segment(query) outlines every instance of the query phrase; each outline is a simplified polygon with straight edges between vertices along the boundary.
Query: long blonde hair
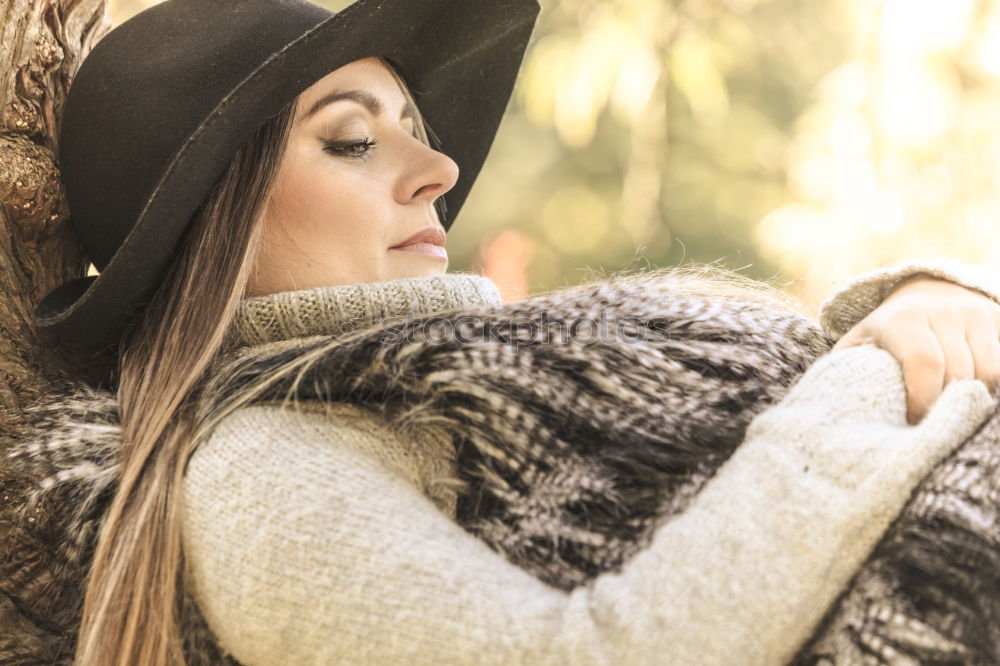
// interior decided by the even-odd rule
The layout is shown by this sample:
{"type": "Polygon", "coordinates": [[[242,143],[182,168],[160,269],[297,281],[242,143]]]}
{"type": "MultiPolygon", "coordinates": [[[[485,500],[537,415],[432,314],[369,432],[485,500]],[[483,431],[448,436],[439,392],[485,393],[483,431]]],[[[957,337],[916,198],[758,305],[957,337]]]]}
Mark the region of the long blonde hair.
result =
{"type": "MultiPolygon", "coordinates": [[[[76,663],[85,666],[135,665],[174,666],[185,663],[180,617],[185,568],[181,538],[182,481],[187,463],[206,428],[197,419],[196,401],[251,277],[277,175],[299,101],[295,98],[241,147],[195,215],[175,260],[137,326],[128,336],[119,356],[120,374],[117,390],[122,428],[121,470],[117,490],[104,519],[89,574],[76,649],[76,663]]],[[[383,59],[408,101],[416,105],[405,83],[389,63],[383,59]]],[[[416,124],[418,138],[430,146],[425,122],[418,116],[416,124]]],[[[231,410],[246,402],[254,394],[251,386],[243,398],[228,401],[231,410]]]]}

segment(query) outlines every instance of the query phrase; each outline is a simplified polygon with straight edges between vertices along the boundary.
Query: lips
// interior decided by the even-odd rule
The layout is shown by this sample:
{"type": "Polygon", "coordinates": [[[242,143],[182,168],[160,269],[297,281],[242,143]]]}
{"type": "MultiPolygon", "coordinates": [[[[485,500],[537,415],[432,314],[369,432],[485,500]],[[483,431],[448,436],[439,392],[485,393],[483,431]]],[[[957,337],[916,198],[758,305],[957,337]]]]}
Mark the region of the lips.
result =
{"type": "Polygon", "coordinates": [[[400,243],[389,248],[391,249],[398,248],[419,243],[427,243],[443,247],[445,246],[445,232],[439,227],[426,227],[400,243]]]}

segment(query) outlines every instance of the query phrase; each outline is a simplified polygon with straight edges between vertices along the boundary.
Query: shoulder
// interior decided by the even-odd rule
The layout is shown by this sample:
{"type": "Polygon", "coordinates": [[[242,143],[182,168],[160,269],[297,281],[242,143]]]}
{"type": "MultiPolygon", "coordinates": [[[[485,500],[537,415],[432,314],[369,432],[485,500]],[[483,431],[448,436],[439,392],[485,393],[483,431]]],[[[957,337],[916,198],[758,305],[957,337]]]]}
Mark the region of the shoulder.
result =
{"type": "Polygon", "coordinates": [[[226,648],[242,658],[253,645],[267,653],[272,647],[260,648],[263,635],[275,642],[290,634],[304,608],[325,604],[336,613],[346,606],[330,602],[343,582],[338,572],[357,558],[372,529],[381,524],[395,525],[397,506],[425,507],[428,514],[442,519],[421,496],[417,488],[350,440],[389,431],[380,421],[356,408],[324,409],[322,405],[299,411],[273,404],[244,407],[227,416],[197,447],[184,474],[181,530],[190,591],[207,622],[226,648]]]}
{"type": "Polygon", "coordinates": [[[393,445],[391,429],[372,414],[351,405],[302,404],[294,408],[275,403],[265,403],[240,408],[225,416],[198,445],[189,462],[185,477],[185,486],[196,487],[205,482],[216,484],[225,480],[233,484],[239,479],[247,479],[254,483],[277,482],[273,475],[286,478],[294,471],[308,472],[309,477],[320,478],[328,474],[336,476],[346,462],[372,447],[393,445]],[[308,466],[303,470],[303,461],[308,461],[308,466]]]}
{"type": "Polygon", "coordinates": [[[336,443],[350,444],[353,440],[371,438],[388,444],[393,435],[392,427],[376,414],[364,408],[344,403],[328,404],[317,402],[303,402],[293,407],[276,402],[269,402],[242,407],[225,416],[199,445],[192,459],[210,458],[217,455],[252,454],[281,457],[283,452],[313,446],[319,441],[328,449],[336,443]]]}
{"type": "Polygon", "coordinates": [[[352,404],[310,402],[291,407],[274,402],[243,407],[224,417],[198,447],[191,458],[185,473],[185,494],[188,502],[204,502],[206,493],[217,497],[219,487],[240,495],[268,489],[287,494],[291,488],[315,491],[335,484],[340,491],[353,488],[360,492],[372,487],[385,487],[388,480],[403,481],[425,494],[450,516],[454,514],[454,450],[450,443],[431,429],[404,431],[371,410],[352,404]]]}

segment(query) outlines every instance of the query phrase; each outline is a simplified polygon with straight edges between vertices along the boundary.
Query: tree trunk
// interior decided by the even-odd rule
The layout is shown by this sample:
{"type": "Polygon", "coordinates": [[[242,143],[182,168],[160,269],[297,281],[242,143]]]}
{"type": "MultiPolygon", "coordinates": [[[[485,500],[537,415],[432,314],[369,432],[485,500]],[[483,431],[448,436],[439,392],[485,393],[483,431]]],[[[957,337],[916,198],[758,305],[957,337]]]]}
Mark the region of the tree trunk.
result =
{"type": "MultiPolygon", "coordinates": [[[[53,356],[38,343],[31,325],[31,313],[37,301],[55,286],[85,273],[87,264],[70,231],[68,210],[56,161],[58,130],[67,89],[84,57],[111,26],[105,14],[105,0],[1,0],[4,11],[0,16],[0,416],[0,467],[5,442],[16,436],[24,407],[51,389],[58,376],[53,356]]],[[[30,609],[20,609],[0,587],[0,662],[8,666],[49,663],[66,652],[66,637],[31,619],[30,609]],[[4,642],[4,636],[12,634],[22,636],[19,643],[4,642]]],[[[0,524],[0,544],[13,551],[18,547],[8,525],[0,524]]],[[[0,502],[16,501],[16,488],[0,484],[0,502]]],[[[43,566],[32,572],[37,583],[45,582],[45,570],[43,566]]]]}
{"type": "Polygon", "coordinates": [[[2,423],[7,432],[16,427],[20,409],[44,392],[53,379],[51,356],[37,344],[31,325],[31,311],[38,300],[54,287],[85,272],[87,263],[70,233],[68,210],[55,160],[59,124],[68,87],[84,56],[111,27],[104,10],[105,0],[2,0],[4,9],[0,21],[0,407],[4,416],[2,423]]]}

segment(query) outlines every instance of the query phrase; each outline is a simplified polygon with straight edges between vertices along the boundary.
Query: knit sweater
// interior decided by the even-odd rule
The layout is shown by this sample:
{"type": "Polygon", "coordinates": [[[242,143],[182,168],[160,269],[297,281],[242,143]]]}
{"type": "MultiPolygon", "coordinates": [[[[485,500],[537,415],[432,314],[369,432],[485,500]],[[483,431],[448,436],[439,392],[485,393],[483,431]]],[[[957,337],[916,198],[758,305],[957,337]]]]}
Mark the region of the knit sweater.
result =
{"type": "MultiPolygon", "coordinates": [[[[883,351],[866,347],[832,354],[814,365],[785,399],[753,421],[744,442],[683,514],[660,527],[652,544],[618,572],[567,593],[550,588],[508,562],[454,523],[454,493],[438,482],[449,465],[449,446],[430,432],[420,441],[401,441],[391,425],[355,406],[319,404],[298,412],[270,404],[244,408],[226,418],[192,456],[185,482],[184,539],[194,596],[221,645],[244,664],[678,664],[784,664],[808,636],[927,471],[971,433],[993,406],[984,386],[977,382],[954,382],[918,428],[905,426],[905,392],[897,363],[883,351]]],[[[244,301],[230,336],[226,353],[251,354],[268,345],[333,334],[399,314],[500,301],[494,286],[481,276],[451,275],[284,293],[244,301]]],[[[823,310],[823,323],[859,320],[895,282],[916,271],[911,267],[869,275],[839,293],[823,310]]],[[[991,293],[986,276],[953,269],[952,279],[991,293]]]]}

